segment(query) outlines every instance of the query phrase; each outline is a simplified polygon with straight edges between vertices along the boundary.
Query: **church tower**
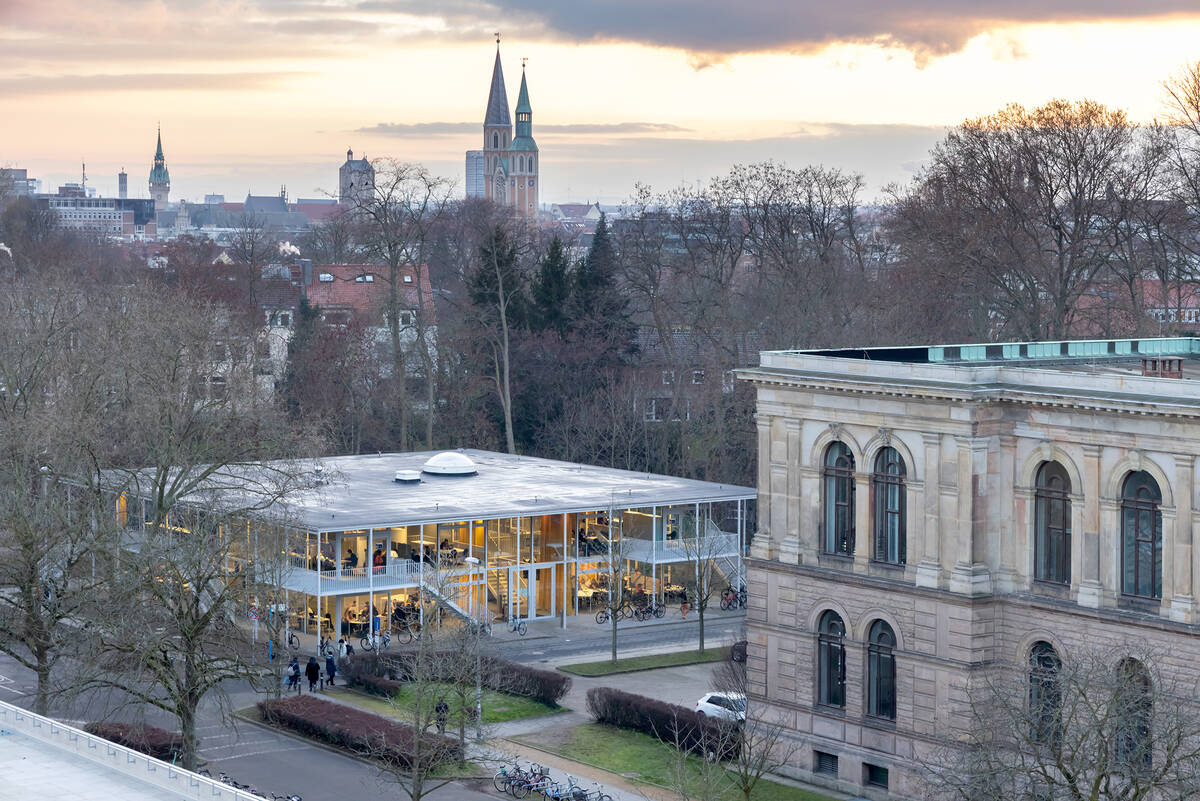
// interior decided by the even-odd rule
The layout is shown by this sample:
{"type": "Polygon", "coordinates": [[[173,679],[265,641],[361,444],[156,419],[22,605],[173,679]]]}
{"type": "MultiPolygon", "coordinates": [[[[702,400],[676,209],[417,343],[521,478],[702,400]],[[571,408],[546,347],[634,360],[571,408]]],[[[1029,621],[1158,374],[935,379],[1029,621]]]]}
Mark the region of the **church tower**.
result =
{"type": "Polygon", "coordinates": [[[161,140],[161,126],[158,132],[157,147],[153,162],[153,166],[149,178],[149,189],[151,197],[154,201],[156,212],[165,210],[167,206],[170,187],[170,179],[168,170],[165,165],[165,160],[161,140]]]}
{"type": "Polygon", "coordinates": [[[518,216],[533,218],[537,216],[539,183],[538,168],[539,154],[537,145],[532,136],[532,114],[523,62],[522,67],[522,79],[516,109],[516,134],[509,148],[508,158],[510,174],[510,203],[518,216]]]}
{"type": "Polygon", "coordinates": [[[499,50],[499,37],[497,34],[497,48],[484,123],[483,167],[485,182],[484,197],[500,204],[509,204],[509,171],[506,157],[512,138],[512,127],[499,50]]]}

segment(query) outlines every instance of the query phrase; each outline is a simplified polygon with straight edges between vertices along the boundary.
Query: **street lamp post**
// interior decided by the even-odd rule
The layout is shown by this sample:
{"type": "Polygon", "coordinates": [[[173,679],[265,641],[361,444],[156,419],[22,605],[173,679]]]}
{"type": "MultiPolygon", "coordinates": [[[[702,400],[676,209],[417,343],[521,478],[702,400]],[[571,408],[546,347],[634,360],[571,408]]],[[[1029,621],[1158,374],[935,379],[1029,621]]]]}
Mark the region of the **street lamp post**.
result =
{"type": "Polygon", "coordinates": [[[469,598],[470,596],[469,610],[474,626],[473,634],[475,638],[474,647],[476,659],[476,691],[475,695],[476,707],[476,742],[483,742],[482,720],[481,646],[482,626],[475,611],[476,591],[474,584],[474,573],[476,566],[480,565],[480,560],[473,556],[468,556],[463,560],[470,566],[468,576],[469,598]]]}

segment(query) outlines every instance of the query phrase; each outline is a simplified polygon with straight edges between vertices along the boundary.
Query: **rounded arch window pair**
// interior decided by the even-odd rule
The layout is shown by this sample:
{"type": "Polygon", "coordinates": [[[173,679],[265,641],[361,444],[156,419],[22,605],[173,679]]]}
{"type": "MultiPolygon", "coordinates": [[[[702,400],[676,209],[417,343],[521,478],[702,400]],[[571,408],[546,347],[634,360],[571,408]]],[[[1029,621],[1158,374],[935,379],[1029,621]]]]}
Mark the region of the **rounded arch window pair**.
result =
{"type": "MultiPolygon", "coordinates": [[[[896,715],[896,678],[894,650],[896,646],[896,638],[891,626],[882,620],[875,620],[868,630],[866,677],[866,699],[867,715],[893,720],[896,715]]],[[[841,617],[834,610],[827,610],[820,617],[818,627],[818,702],[823,705],[844,708],[846,701],[845,687],[846,681],[846,627],[841,617]]]]}
{"type": "MultiPolygon", "coordinates": [[[[888,446],[879,450],[874,459],[871,480],[872,545],[871,557],[874,561],[895,564],[906,564],[906,489],[907,467],[898,449],[888,446]]],[[[823,462],[823,497],[822,548],[827,553],[849,556],[855,552],[855,460],[848,446],[839,440],[827,446],[823,462]]]]}

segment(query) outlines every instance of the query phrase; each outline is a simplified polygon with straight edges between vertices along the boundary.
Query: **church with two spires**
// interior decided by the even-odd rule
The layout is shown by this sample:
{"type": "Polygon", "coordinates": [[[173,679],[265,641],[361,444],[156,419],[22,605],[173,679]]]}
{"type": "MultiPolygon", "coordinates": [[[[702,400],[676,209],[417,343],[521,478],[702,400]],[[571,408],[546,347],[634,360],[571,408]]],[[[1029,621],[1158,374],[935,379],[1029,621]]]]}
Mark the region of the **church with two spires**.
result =
{"type": "Polygon", "coordinates": [[[468,197],[482,197],[501,205],[511,206],[518,216],[534,218],[538,215],[539,175],[539,154],[537,145],[532,136],[532,114],[523,60],[521,82],[515,113],[515,129],[510,115],[497,36],[497,49],[483,127],[484,149],[466,151],[466,188],[468,197]]]}

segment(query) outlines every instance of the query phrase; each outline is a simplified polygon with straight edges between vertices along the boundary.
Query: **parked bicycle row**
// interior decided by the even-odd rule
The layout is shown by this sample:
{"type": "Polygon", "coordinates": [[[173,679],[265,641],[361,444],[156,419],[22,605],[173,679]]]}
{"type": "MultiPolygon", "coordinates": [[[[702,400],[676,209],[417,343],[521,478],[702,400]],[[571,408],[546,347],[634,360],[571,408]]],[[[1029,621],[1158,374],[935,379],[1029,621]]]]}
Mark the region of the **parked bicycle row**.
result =
{"type": "MultiPolygon", "coordinates": [[[[652,618],[662,618],[666,615],[667,606],[645,596],[639,597],[634,594],[628,596],[617,606],[606,605],[596,612],[595,619],[598,624],[604,624],[614,618],[618,621],[632,619],[643,622],[652,618]]],[[[735,589],[729,585],[721,594],[720,607],[722,611],[745,608],[747,601],[745,586],[735,589]]],[[[695,608],[691,599],[685,593],[679,605],[681,617],[685,619],[690,611],[695,608]]]]}
{"type": "MultiPolygon", "coordinates": [[[[263,793],[251,785],[239,782],[229,775],[221,771],[218,775],[219,780],[223,783],[236,789],[258,797],[275,801],[302,801],[302,796],[294,794],[263,793]]],[[[195,772],[199,775],[211,778],[211,772],[204,768],[200,768],[195,772]]]]}
{"type": "Polygon", "coordinates": [[[545,767],[532,762],[526,770],[517,765],[503,767],[494,775],[493,783],[497,790],[521,800],[533,794],[539,795],[546,801],[612,801],[611,796],[604,792],[599,782],[593,782],[590,789],[580,785],[575,777],[568,775],[565,782],[556,782],[545,767]]]}

